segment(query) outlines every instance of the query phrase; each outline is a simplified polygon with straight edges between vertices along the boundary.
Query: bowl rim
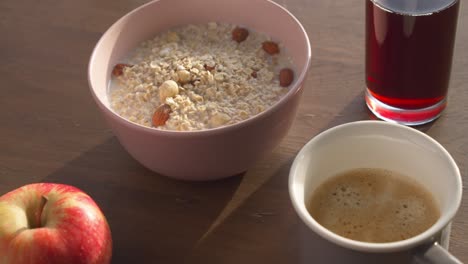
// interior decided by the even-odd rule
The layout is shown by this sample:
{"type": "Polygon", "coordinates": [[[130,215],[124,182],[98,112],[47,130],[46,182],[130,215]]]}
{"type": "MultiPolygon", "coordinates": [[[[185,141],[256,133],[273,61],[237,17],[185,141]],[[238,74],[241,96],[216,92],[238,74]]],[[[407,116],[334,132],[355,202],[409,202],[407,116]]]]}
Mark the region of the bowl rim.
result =
{"type": "Polygon", "coordinates": [[[104,38],[109,31],[117,24],[133,14],[137,13],[151,5],[153,5],[160,1],[166,1],[164,0],[153,0],[136,8],[122,16],[109,27],[100,38],[94,47],[89,60],[87,74],[88,84],[94,99],[98,104],[100,108],[106,110],[114,120],[118,121],[126,126],[139,130],[142,132],[160,134],[165,136],[178,137],[190,135],[193,136],[205,136],[218,134],[236,130],[246,126],[250,125],[258,120],[263,118],[278,110],[281,106],[285,104],[299,92],[300,92],[307,75],[310,67],[312,54],[310,42],[308,35],[300,21],[289,11],[287,9],[271,0],[264,0],[279,9],[291,18],[299,28],[305,39],[307,51],[306,58],[307,58],[306,63],[299,75],[284,97],[280,98],[280,100],[264,111],[245,120],[243,120],[237,123],[219,127],[200,130],[187,131],[167,130],[163,130],[151,127],[147,127],[133,122],[122,117],[115,112],[108,106],[103,103],[100,97],[97,96],[91,78],[93,65],[96,58],[98,56],[97,51],[102,44],[104,38]]]}

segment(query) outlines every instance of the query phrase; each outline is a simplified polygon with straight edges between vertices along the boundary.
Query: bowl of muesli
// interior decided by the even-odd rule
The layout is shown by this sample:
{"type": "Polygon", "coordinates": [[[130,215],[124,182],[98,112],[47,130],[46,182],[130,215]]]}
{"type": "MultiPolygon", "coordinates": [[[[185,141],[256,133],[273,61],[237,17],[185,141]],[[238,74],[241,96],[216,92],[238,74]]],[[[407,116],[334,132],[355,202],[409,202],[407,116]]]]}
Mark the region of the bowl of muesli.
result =
{"type": "Polygon", "coordinates": [[[89,63],[88,78],[92,94],[99,108],[121,144],[136,160],[149,169],[162,175],[185,180],[213,180],[243,173],[263,156],[273,150],[287,133],[294,119],[310,64],[311,52],[307,34],[297,19],[283,7],[269,0],[160,0],[147,3],[122,17],[105,32],[95,47],[89,63]]]}

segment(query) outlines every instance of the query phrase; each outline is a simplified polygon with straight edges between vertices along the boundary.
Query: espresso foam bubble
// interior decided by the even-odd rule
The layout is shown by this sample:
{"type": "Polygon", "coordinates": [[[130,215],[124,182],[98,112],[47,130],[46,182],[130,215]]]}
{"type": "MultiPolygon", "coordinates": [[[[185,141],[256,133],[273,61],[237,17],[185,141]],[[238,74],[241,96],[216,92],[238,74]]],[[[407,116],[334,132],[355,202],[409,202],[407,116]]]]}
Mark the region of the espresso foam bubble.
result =
{"type": "Polygon", "coordinates": [[[435,223],[439,217],[439,210],[431,194],[422,186],[408,177],[392,171],[373,168],[361,168],[344,172],[329,179],[317,188],[307,205],[309,212],[316,221],[326,228],[340,235],[351,239],[368,242],[389,242],[407,239],[423,232],[435,223]]]}

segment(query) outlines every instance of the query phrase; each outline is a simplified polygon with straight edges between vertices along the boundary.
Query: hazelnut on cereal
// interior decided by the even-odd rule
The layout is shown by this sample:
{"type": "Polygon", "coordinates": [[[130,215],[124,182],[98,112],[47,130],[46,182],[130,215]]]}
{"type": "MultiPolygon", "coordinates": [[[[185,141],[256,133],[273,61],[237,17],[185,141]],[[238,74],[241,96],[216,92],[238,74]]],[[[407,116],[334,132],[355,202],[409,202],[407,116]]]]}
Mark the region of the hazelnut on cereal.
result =
{"type": "Polygon", "coordinates": [[[171,107],[167,104],[163,104],[156,108],[156,109],[153,115],[152,120],[153,126],[155,126],[156,127],[165,125],[166,122],[169,118],[172,111],[171,107]]]}
{"type": "Polygon", "coordinates": [[[278,44],[272,41],[266,41],[262,43],[262,47],[264,51],[270,55],[278,54],[280,51],[278,44]]]}
{"type": "Polygon", "coordinates": [[[240,43],[246,40],[249,34],[249,32],[247,29],[239,27],[237,27],[233,29],[232,34],[232,39],[237,42],[240,43]]]}
{"type": "Polygon", "coordinates": [[[178,85],[175,81],[171,80],[167,80],[169,81],[165,81],[159,88],[159,94],[161,102],[164,102],[167,97],[173,97],[179,93],[179,89],[178,85]]]}
{"type": "Polygon", "coordinates": [[[294,73],[291,69],[287,68],[285,68],[281,70],[279,74],[279,81],[281,86],[283,87],[287,87],[293,82],[294,78],[294,73]]]}

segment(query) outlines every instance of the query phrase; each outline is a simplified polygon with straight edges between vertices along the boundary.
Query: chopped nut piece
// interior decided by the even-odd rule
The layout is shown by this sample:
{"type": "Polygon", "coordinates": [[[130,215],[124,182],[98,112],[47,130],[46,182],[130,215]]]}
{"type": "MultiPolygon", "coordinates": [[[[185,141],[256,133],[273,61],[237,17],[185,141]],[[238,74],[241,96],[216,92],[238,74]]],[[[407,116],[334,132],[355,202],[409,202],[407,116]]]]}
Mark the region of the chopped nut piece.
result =
{"type": "Polygon", "coordinates": [[[291,69],[287,68],[285,68],[280,71],[279,76],[280,85],[283,87],[287,87],[288,86],[293,82],[294,78],[294,73],[291,69]]]}
{"type": "Polygon", "coordinates": [[[252,71],[251,75],[253,78],[257,78],[257,71],[252,71]]]}
{"type": "Polygon", "coordinates": [[[206,64],[204,66],[205,70],[210,71],[214,70],[215,68],[215,66],[210,66],[206,64]]]}
{"type": "Polygon", "coordinates": [[[216,113],[211,117],[210,122],[212,128],[213,128],[221,126],[227,123],[231,118],[227,115],[223,113],[216,113]]]}
{"type": "Polygon", "coordinates": [[[116,64],[113,69],[112,74],[117,77],[123,75],[123,69],[126,67],[131,67],[134,65],[120,63],[118,64],[116,64]]]}
{"type": "Polygon", "coordinates": [[[160,70],[161,69],[159,65],[159,62],[155,60],[154,60],[150,62],[150,67],[153,69],[158,70],[158,69],[160,70]]]}
{"type": "Polygon", "coordinates": [[[190,72],[184,69],[185,70],[181,70],[177,71],[177,74],[179,83],[184,84],[190,82],[191,78],[190,72]]]}
{"type": "Polygon", "coordinates": [[[247,29],[239,27],[237,27],[233,29],[232,34],[232,39],[237,42],[240,43],[246,40],[249,34],[249,32],[247,29]]]}
{"type": "Polygon", "coordinates": [[[215,73],[214,78],[215,80],[220,82],[224,80],[224,75],[221,73],[215,73]]]}
{"type": "Polygon", "coordinates": [[[161,102],[164,102],[167,97],[173,97],[179,93],[179,90],[178,85],[175,81],[171,80],[167,80],[169,81],[165,81],[159,88],[159,94],[161,102]]]}
{"type": "Polygon", "coordinates": [[[157,127],[160,126],[164,125],[169,118],[172,111],[171,107],[167,104],[163,104],[156,108],[156,109],[153,115],[152,120],[153,126],[157,127]]]}
{"type": "Polygon", "coordinates": [[[262,43],[262,47],[264,51],[270,55],[278,54],[280,51],[278,44],[274,42],[270,41],[266,41],[262,43]]]}

